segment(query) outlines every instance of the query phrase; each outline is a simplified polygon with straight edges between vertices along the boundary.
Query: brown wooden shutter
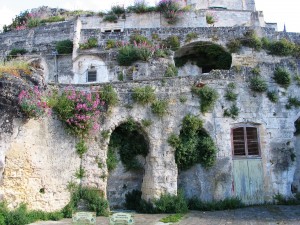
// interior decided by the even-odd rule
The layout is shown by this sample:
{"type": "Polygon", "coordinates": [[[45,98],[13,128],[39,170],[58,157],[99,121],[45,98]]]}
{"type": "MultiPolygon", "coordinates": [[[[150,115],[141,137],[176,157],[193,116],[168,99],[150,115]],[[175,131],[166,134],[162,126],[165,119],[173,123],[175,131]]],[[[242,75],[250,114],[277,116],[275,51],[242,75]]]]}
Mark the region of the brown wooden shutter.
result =
{"type": "Polygon", "coordinates": [[[253,127],[246,127],[247,139],[247,141],[248,155],[253,155],[251,156],[259,155],[259,146],[258,139],[257,128],[253,127]]]}
{"type": "Polygon", "coordinates": [[[241,127],[233,129],[233,137],[234,155],[237,156],[244,156],[246,155],[245,140],[244,127],[241,127]]]}

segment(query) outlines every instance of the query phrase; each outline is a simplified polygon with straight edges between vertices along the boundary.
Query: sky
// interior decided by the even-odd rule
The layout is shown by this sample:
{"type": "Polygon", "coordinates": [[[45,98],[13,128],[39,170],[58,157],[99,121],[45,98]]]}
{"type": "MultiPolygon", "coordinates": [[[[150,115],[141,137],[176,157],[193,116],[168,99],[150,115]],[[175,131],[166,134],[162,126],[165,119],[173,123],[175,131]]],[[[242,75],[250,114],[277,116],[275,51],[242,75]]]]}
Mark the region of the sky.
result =
{"type": "MultiPolygon", "coordinates": [[[[4,24],[10,24],[13,18],[22,11],[33,8],[36,8],[40,6],[58,7],[72,10],[76,10],[80,9],[85,10],[92,10],[94,11],[109,10],[112,4],[124,4],[127,6],[134,3],[134,0],[0,0],[0,27],[2,28],[4,24]]],[[[265,20],[267,22],[277,22],[279,31],[283,30],[283,27],[285,23],[288,32],[300,32],[300,12],[299,14],[300,6],[300,0],[256,0],[256,10],[264,12],[265,20]]],[[[152,5],[159,1],[157,0],[148,0],[147,2],[152,5]]]]}

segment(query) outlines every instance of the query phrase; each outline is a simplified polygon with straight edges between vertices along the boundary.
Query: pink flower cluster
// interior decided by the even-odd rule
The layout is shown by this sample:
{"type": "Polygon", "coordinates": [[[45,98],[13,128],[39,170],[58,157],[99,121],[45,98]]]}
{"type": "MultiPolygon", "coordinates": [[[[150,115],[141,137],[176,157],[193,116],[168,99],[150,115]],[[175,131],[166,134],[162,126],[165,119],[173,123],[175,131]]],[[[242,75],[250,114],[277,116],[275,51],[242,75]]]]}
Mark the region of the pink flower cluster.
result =
{"type": "Polygon", "coordinates": [[[22,90],[18,96],[19,104],[21,108],[29,117],[38,118],[42,117],[46,112],[51,113],[51,111],[48,106],[47,102],[44,99],[38,87],[36,86],[32,89],[26,90],[22,90]]]}
{"type": "Polygon", "coordinates": [[[98,118],[102,109],[104,106],[105,102],[100,100],[100,97],[98,93],[90,93],[82,91],[77,91],[71,86],[66,89],[62,95],[69,101],[67,105],[74,107],[70,111],[69,116],[65,117],[63,115],[59,116],[62,117],[70,129],[77,134],[86,134],[92,129],[96,130],[100,127],[98,122],[98,118]]]}

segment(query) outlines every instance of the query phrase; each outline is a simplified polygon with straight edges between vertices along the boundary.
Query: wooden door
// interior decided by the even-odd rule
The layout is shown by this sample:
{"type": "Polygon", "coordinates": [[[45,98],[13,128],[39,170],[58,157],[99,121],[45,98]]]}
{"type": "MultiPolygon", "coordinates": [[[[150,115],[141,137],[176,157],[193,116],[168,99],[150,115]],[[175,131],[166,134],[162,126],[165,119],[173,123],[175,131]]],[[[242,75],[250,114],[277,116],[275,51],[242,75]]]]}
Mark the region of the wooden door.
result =
{"type": "Polygon", "coordinates": [[[261,159],[233,159],[233,169],[234,187],[234,191],[235,195],[241,199],[243,203],[248,205],[255,204],[260,204],[264,203],[264,193],[263,176],[263,172],[262,163],[261,159]]]}

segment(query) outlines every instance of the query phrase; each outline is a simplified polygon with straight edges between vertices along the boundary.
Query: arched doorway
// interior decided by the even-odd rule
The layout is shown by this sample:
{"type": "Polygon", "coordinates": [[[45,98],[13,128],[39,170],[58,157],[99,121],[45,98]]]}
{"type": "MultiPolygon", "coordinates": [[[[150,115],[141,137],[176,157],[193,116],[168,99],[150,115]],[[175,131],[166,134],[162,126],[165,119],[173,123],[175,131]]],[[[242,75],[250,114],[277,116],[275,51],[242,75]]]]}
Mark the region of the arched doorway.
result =
{"type": "MultiPolygon", "coordinates": [[[[180,70],[184,70],[188,73],[192,71],[196,71],[204,73],[208,73],[214,69],[218,69],[229,70],[231,66],[232,62],[232,57],[230,53],[223,47],[217,44],[210,42],[194,42],[184,46],[177,51],[174,58],[176,67],[180,67],[179,73],[180,75],[180,70]],[[190,68],[185,68],[187,66],[190,68]]],[[[187,74],[185,75],[191,75],[187,74]]]]}
{"type": "Polygon", "coordinates": [[[125,122],[120,125],[112,132],[108,148],[107,165],[109,172],[107,187],[107,198],[110,204],[111,209],[121,209],[126,208],[125,204],[126,194],[135,191],[133,190],[141,191],[142,184],[145,171],[144,169],[146,161],[145,159],[149,151],[149,141],[146,134],[143,130],[141,126],[130,118],[125,122]]]}

